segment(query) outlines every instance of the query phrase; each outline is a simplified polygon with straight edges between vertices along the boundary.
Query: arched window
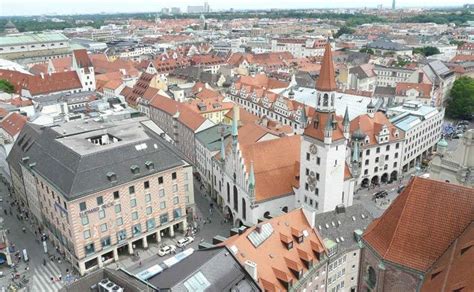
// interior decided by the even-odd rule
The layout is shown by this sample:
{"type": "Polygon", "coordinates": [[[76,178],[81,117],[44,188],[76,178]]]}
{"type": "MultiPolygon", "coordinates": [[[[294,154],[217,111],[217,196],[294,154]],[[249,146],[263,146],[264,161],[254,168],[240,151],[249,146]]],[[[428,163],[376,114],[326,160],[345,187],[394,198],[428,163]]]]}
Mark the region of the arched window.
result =
{"type": "Polygon", "coordinates": [[[238,211],[238,191],[236,186],[234,185],[233,189],[234,205],[234,209],[237,213],[238,211]]]}
{"type": "Polygon", "coordinates": [[[242,198],[242,217],[245,221],[246,219],[246,202],[244,198],[242,198]]]}
{"type": "Polygon", "coordinates": [[[325,95],[324,93],[323,102],[323,106],[328,106],[328,104],[329,100],[328,102],[329,97],[327,93],[325,95]]]}
{"type": "Polygon", "coordinates": [[[376,284],[376,273],[373,267],[370,266],[369,265],[367,273],[368,271],[367,283],[370,288],[374,288],[376,284]]]}
{"type": "Polygon", "coordinates": [[[230,186],[228,182],[227,185],[227,202],[230,203],[230,186]]]}

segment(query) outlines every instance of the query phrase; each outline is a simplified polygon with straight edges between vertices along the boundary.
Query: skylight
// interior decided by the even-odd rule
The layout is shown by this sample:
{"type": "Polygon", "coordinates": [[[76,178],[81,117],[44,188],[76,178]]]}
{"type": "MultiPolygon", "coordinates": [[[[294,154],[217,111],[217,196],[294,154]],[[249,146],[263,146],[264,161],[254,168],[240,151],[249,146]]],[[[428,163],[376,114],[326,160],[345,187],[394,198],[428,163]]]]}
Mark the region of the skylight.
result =
{"type": "Polygon", "coordinates": [[[265,240],[269,238],[273,232],[273,228],[271,224],[267,223],[255,228],[247,237],[255,247],[257,247],[262,244],[265,240]]]}

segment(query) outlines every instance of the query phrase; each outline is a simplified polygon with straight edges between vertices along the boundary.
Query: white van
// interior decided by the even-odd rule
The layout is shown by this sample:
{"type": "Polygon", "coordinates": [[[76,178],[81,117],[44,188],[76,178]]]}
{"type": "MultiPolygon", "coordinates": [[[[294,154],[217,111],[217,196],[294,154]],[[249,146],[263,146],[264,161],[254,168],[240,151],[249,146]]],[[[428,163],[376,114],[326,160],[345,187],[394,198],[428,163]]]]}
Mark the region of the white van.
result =
{"type": "Polygon", "coordinates": [[[22,252],[23,254],[23,260],[26,262],[30,261],[29,260],[27,252],[26,248],[25,250],[24,248],[22,252]]]}

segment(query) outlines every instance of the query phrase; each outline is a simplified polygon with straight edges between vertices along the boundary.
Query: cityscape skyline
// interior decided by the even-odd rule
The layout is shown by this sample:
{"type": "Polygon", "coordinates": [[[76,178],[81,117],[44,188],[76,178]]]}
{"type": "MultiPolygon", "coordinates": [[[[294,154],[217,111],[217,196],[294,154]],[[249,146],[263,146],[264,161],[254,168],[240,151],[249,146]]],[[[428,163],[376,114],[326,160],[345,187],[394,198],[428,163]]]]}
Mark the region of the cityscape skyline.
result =
{"type": "MultiPolygon", "coordinates": [[[[76,14],[115,13],[122,13],[157,12],[164,8],[175,7],[179,7],[184,13],[188,5],[203,5],[206,1],[194,0],[182,1],[170,3],[150,3],[150,1],[138,0],[132,3],[122,0],[112,1],[101,1],[100,3],[90,0],[81,1],[80,3],[68,3],[68,5],[62,5],[62,2],[57,0],[47,0],[40,3],[31,0],[23,1],[4,0],[0,6],[0,16],[6,17],[11,16],[19,16],[57,14],[59,15],[76,14]]],[[[392,8],[392,0],[370,0],[362,2],[365,5],[358,5],[352,1],[342,0],[332,1],[330,5],[325,2],[319,1],[319,2],[300,0],[294,1],[278,1],[278,2],[266,0],[255,2],[247,0],[222,3],[221,1],[209,0],[208,3],[213,11],[219,11],[232,9],[243,10],[249,10],[256,9],[260,10],[269,9],[326,9],[349,8],[376,8],[380,5],[385,8],[392,8]]],[[[467,2],[463,0],[455,0],[450,2],[448,6],[446,2],[437,0],[428,2],[401,0],[396,3],[396,8],[423,7],[450,7],[461,6],[467,2]]]]}

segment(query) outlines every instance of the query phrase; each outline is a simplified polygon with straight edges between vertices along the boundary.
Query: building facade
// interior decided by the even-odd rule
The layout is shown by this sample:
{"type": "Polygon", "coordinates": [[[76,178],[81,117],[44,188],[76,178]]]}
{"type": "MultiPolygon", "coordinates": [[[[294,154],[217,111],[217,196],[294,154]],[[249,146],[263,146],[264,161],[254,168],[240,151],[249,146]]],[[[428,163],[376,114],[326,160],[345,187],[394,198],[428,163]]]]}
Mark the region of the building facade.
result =
{"type": "Polygon", "coordinates": [[[21,178],[22,185],[16,185],[20,181],[14,180],[14,189],[22,188],[26,194],[21,200],[22,204],[30,210],[38,227],[44,232],[82,275],[107,263],[118,260],[121,253],[133,254],[136,248],[147,248],[150,242],[160,242],[162,236],[173,236],[176,230],[187,230],[186,218],[189,189],[193,187],[192,176],[186,164],[168,148],[165,143],[144,130],[140,120],[125,120],[120,122],[110,123],[87,121],[70,122],[56,127],[40,127],[30,124],[26,126],[8,158],[11,171],[21,178]]]}

